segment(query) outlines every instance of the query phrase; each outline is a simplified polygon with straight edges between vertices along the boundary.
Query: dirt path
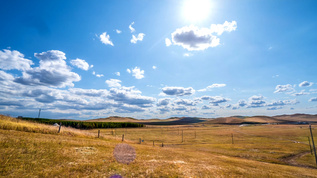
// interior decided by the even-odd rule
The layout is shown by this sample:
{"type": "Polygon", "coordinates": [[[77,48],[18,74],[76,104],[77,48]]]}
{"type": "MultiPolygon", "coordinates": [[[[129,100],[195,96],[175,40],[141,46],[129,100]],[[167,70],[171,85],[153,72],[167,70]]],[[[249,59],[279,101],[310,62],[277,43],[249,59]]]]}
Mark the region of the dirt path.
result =
{"type": "Polygon", "coordinates": [[[302,152],[298,154],[289,156],[285,158],[281,159],[281,160],[289,165],[300,167],[308,168],[317,169],[316,167],[305,165],[300,164],[296,162],[296,160],[306,155],[312,153],[309,151],[305,152],[302,152]]]}

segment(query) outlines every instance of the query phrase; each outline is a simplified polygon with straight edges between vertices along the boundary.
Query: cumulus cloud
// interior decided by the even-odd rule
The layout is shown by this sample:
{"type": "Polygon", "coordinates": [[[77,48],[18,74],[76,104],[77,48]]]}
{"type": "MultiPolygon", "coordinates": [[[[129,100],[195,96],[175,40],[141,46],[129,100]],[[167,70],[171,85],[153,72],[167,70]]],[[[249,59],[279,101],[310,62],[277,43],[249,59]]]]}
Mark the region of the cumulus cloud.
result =
{"type": "Polygon", "coordinates": [[[310,98],[309,101],[309,102],[313,102],[317,101],[317,97],[312,97],[314,98],[310,98]]]}
{"type": "Polygon", "coordinates": [[[136,44],[138,40],[139,41],[143,41],[143,39],[145,35],[144,33],[139,33],[137,36],[133,35],[132,36],[132,40],[131,38],[130,42],[136,44]]]}
{"type": "Polygon", "coordinates": [[[230,101],[230,99],[225,98],[221,96],[203,96],[202,95],[201,100],[206,100],[210,102],[208,103],[215,105],[213,106],[217,106],[221,103],[225,103],[224,102],[230,101]]]}
{"type": "Polygon", "coordinates": [[[93,70],[92,74],[99,78],[105,76],[102,74],[96,74],[95,70],[94,72],[93,70]]]}
{"type": "Polygon", "coordinates": [[[267,110],[275,110],[282,109],[284,107],[278,106],[279,107],[273,106],[275,107],[268,107],[267,110]]]}
{"type": "MultiPolygon", "coordinates": [[[[208,28],[199,28],[195,26],[191,25],[192,26],[186,26],[175,30],[171,35],[173,44],[176,45],[181,46],[186,49],[190,51],[197,50],[204,50],[210,47],[215,47],[219,45],[220,44],[220,40],[216,35],[220,35],[224,32],[230,32],[236,30],[237,26],[237,22],[236,21],[228,22],[226,20],[224,24],[213,24],[208,28]]],[[[166,43],[166,46],[168,46],[167,44],[171,45],[172,43],[166,43]]]]}
{"type": "Polygon", "coordinates": [[[247,105],[247,102],[244,100],[239,100],[238,102],[238,106],[241,107],[243,107],[247,105]]]}
{"type": "Polygon", "coordinates": [[[157,67],[156,66],[152,66],[153,69],[155,70],[157,67]]]}
{"type": "Polygon", "coordinates": [[[275,101],[271,103],[267,104],[267,106],[279,106],[290,105],[294,105],[299,103],[299,100],[298,102],[295,98],[295,100],[281,100],[275,101]]]}
{"type": "Polygon", "coordinates": [[[99,37],[100,37],[100,41],[106,45],[109,45],[114,46],[114,45],[110,39],[110,36],[106,34],[108,33],[106,32],[102,33],[99,37]]]}
{"type": "Polygon", "coordinates": [[[135,29],[131,26],[135,24],[134,23],[133,21],[129,26],[129,28],[131,32],[131,33],[135,32],[135,29]]]}
{"type": "Polygon", "coordinates": [[[248,99],[253,100],[262,100],[264,97],[260,95],[256,96],[258,95],[255,95],[251,97],[248,99]]]}
{"type": "Polygon", "coordinates": [[[311,93],[305,92],[305,90],[300,91],[302,92],[296,93],[291,94],[294,96],[298,96],[307,95],[311,93]]]}
{"type": "Polygon", "coordinates": [[[204,92],[208,90],[212,90],[210,89],[215,88],[225,87],[227,85],[225,84],[213,84],[211,85],[206,87],[206,88],[198,90],[198,92],[204,92]]]}
{"type": "Polygon", "coordinates": [[[313,83],[312,82],[304,81],[298,85],[300,86],[298,87],[309,87],[313,85],[313,83]]]}
{"type": "Polygon", "coordinates": [[[164,87],[163,89],[162,87],[162,92],[167,95],[183,96],[187,95],[191,95],[195,93],[195,90],[191,87],[187,88],[181,87],[164,87]]]}
{"type": "Polygon", "coordinates": [[[140,79],[144,78],[144,70],[142,70],[138,67],[135,67],[135,68],[131,70],[129,69],[127,69],[128,74],[129,73],[132,73],[132,77],[133,75],[136,79],[140,79]]]}
{"type": "Polygon", "coordinates": [[[197,104],[197,102],[195,101],[190,100],[186,99],[178,99],[173,102],[178,105],[192,106],[196,106],[197,104]]]}
{"type": "Polygon", "coordinates": [[[212,107],[211,106],[203,105],[201,109],[204,110],[212,109],[212,107]]]}
{"type": "Polygon", "coordinates": [[[115,72],[115,75],[120,76],[120,72],[115,72]]]}
{"type": "Polygon", "coordinates": [[[143,96],[141,95],[141,91],[134,89],[134,87],[123,87],[119,88],[111,88],[110,91],[110,95],[107,97],[121,103],[131,105],[135,105],[141,107],[148,107],[152,106],[152,102],[153,104],[156,100],[155,98],[151,97],[143,96]]]}
{"type": "Polygon", "coordinates": [[[26,85],[42,85],[56,87],[64,87],[69,86],[73,87],[74,86],[73,82],[81,81],[81,77],[77,73],[71,72],[70,67],[66,65],[65,59],[66,59],[65,55],[62,51],[56,50],[51,50],[49,51],[40,53],[36,53],[33,55],[41,61],[39,67],[32,68],[22,72],[23,76],[15,79],[14,81],[21,84],[26,85]]]}
{"type": "Polygon", "coordinates": [[[210,28],[211,33],[217,33],[217,35],[221,35],[224,32],[228,32],[235,31],[237,27],[237,22],[235,21],[230,22],[226,21],[225,20],[224,24],[212,24],[210,28]]]}
{"type": "Polygon", "coordinates": [[[30,69],[30,66],[34,64],[33,63],[31,60],[27,59],[25,59],[23,54],[18,51],[14,50],[13,51],[5,49],[1,50],[3,51],[0,50],[0,69],[7,70],[15,69],[23,71],[30,69]]]}
{"type": "Polygon", "coordinates": [[[122,31],[117,29],[116,30],[117,35],[118,34],[122,33],[122,31]]]}
{"type": "Polygon", "coordinates": [[[165,43],[167,47],[171,45],[172,45],[172,43],[170,39],[168,38],[166,38],[165,41],[165,43]]]}
{"type": "Polygon", "coordinates": [[[109,79],[111,80],[106,80],[105,82],[108,86],[109,87],[113,87],[117,88],[121,87],[121,83],[120,85],[121,81],[122,80],[114,79],[109,79]]]}
{"type": "Polygon", "coordinates": [[[165,98],[163,99],[159,99],[157,103],[157,106],[167,106],[169,103],[171,99],[169,98],[165,98]]]}
{"type": "Polygon", "coordinates": [[[285,84],[287,85],[277,85],[275,89],[274,93],[289,92],[293,92],[294,90],[293,86],[289,84],[285,84]]]}
{"type": "Polygon", "coordinates": [[[93,66],[88,66],[90,65],[84,60],[80,59],[76,58],[78,59],[72,60],[70,62],[73,66],[77,66],[76,67],[86,71],[89,70],[90,67],[91,67],[93,66]]]}
{"type": "Polygon", "coordinates": [[[174,45],[182,46],[184,48],[190,51],[197,50],[204,50],[210,47],[215,47],[219,45],[220,43],[220,39],[210,33],[208,29],[199,29],[199,28],[192,25],[190,26],[184,27],[177,29],[176,30],[176,31],[172,33],[172,41],[174,45]]]}

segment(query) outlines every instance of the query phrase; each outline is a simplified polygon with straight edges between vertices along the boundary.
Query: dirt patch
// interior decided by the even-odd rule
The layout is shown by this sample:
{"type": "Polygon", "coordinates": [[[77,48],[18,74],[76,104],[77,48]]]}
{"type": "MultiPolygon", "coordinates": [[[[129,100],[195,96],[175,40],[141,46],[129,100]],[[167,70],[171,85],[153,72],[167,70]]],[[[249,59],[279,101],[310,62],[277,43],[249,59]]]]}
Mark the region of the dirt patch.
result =
{"type": "Polygon", "coordinates": [[[303,152],[293,155],[291,155],[287,157],[281,159],[281,161],[282,161],[288,164],[289,165],[300,167],[309,168],[316,169],[316,167],[309,166],[300,164],[296,162],[296,160],[306,155],[306,154],[310,154],[310,151],[306,151],[308,152],[303,152]]]}
{"type": "Polygon", "coordinates": [[[134,161],[136,157],[136,153],[135,149],[131,146],[127,144],[117,144],[115,148],[113,154],[116,160],[121,163],[126,164],[128,164],[134,161]]]}

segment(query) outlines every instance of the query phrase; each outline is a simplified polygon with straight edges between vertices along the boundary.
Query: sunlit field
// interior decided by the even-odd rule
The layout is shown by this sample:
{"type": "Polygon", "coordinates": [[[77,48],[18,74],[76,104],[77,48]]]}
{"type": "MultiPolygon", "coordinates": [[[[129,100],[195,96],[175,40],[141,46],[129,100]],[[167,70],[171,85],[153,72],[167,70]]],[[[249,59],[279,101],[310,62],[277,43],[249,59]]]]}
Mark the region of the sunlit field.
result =
{"type": "MultiPolygon", "coordinates": [[[[316,177],[317,171],[313,156],[310,153],[307,137],[309,133],[307,126],[269,125],[256,126],[252,125],[243,127],[220,125],[199,125],[176,127],[151,127],[131,129],[101,129],[98,139],[98,130],[80,130],[62,127],[61,133],[57,134],[57,127],[28,122],[2,116],[0,120],[0,175],[4,177],[54,177],[109,177],[113,175],[120,175],[124,177],[220,177],[237,176],[252,177],[256,176],[265,177],[316,177]],[[122,143],[122,134],[124,134],[124,142],[136,149],[136,159],[128,164],[119,163],[113,155],[115,146],[122,143]],[[141,145],[139,142],[141,137],[141,145]]],[[[312,131],[317,134],[316,129],[312,131]]]]}

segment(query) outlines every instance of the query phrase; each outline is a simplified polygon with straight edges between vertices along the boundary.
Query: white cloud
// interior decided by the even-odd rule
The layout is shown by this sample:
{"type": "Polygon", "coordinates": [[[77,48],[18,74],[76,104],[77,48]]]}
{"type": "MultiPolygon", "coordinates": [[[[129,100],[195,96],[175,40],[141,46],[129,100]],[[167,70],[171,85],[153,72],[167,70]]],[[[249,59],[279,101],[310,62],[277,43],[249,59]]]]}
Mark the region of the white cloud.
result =
{"type": "Polygon", "coordinates": [[[230,101],[230,99],[225,98],[221,96],[203,96],[199,99],[204,100],[206,100],[210,102],[208,103],[215,105],[213,106],[217,106],[221,103],[225,103],[224,102],[230,101]]]}
{"type": "Polygon", "coordinates": [[[142,92],[133,88],[135,87],[123,87],[119,88],[111,88],[110,90],[110,94],[107,98],[112,99],[117,102],[129,105],[134,105],[143,108],[150,107],[156,100],[155,98],[151,97],[144,96],[140,95],[141,93],[142,92]]]}
{"type": "Polygon", "coordinates": [[[228,32],[235,31],[237,27],[237,22],[235,21],[230,22],[226,21],[225,20],[224,24],[212,24],[210,27],[211,34],[212,33],[217,33],[217,35],[221,35],[224,32],[228,32]]]}
{"type": "Polygon", "coordinates": [[[154,70],[158,68],[156,66],[152,66],[152,67],[154,70]]]}
{"type": "Polygon", "coordinates": [[[312,97],[314,98],[310,98],[309,101],[310,102],[316,102],[317,101],[317,97],[312,97]]]}
{"type": "Polygon", "coordinates": [[[51,50],[49,51],[40,53],[36,53],[33,55],[41,61],[39,67],[32,68],[23,72],[22,73],[22,77],[15,78],[15,82],[26,85],[42,85],[56,87],[64,87],[69,86],[73,87],[74,86],[73,82],[81,81],[81,77],[77,73],[71,72],[71,68],[66,64],[65,59],[66,59],[65,55],[62,51],[56,50],[51,50]]]}
{"type": "Polygon", "coordinates": [[[304,81],[298,85],[300,86],[298,87],[309,87],[313,85],[313,82],[304,81]]]}
{"type": "Polygon", "coordinates": [[[296,93],[291,94],[294,96],[298,96],[307,95],[311,93],[305,92],[305,90],[300,91],[302,92],[296,93]]]}
{"type": "Polygon", "coordinates": [[[120,88],[121,87],[121,83],[120,85],[121,81],[122,80],[114,79],[109,79],[111,80],[106,80],[105,83],[109,86],[107,87],[111,87],[120,88]]]}
{"type": "Polygon", "coordinates": [[[169,103],[171,99],[169,98],[165,98],[163,99],[159,99],[157,103],[157,106],[167,106],[169,103]]]}
{"type": "Polygon", "coordinates": [[[184,48],[190,51],[197,50],[204,50],[210,47],[215,47],[219,45],[220,43],[220,39],[215,35],[220,35],[224,32],[230,32],[236,30],[237,26],[237,22],[236,21],[228,22],[226,20],[224,24],[213,24],[208,28],[199,28],[195,26],[191,25],[192,26],[187,26],[177,29],[171,34],[172,38],[172,41],[174,45],[182,46],[184,48]]]}
{"type": "Polygon", "coordinates": [[[167,47],[171,45],[172,45],[172,43],[170,39],[168,38],[166,38],[165,41],[165,43],[167,47]]]}
{"type": "Polygon", "coordinates": [[[0,49],[0,69],[7,70],[15,69],[24,71],[30,69],[30,66],[34,64],[33,63],[31,60],[27,59],[25,59],[23,54],[18,51],[14,50],[13,51],[5,49],[4,48],[2,52],[0,49]]]}
{"type": "Polygon", "coordinates": [[[120,76],[120,72],[115,72],[115,75],[120,76]]]}
{"type": "Polygon", "coordinates": [[[135,24],[134,23],[133,21],[129,26],[129,28],[131,32],[131,33],[135,32],[135,29],[131,26],[135,24]]]}
{"type": "Polygon", "coordinates": [[[131,73],[131,70],[129,69],[125,70],[129,73],[131,73]]]}
{"type": "Polygon", "coordinates": [[[106,45],[110,45],[113,46],[115,45],[111,42],[113,41],[110,41],[110,36],[106,34],[108,33],[106,32],[102,33],[99,37],[100,37],[100,41],[106,45]]]}
{"type": "Polygon", "coordinates": [[[116,30],[117,35],[118,34],[122,33],[122,31],[117,29],[116,30]]]}
{"type": "Polygon", "coordinates": [[[136,68],[132,69],[132,77],[133,75],[136,79],[140,79],[144,78],[144,70],[142,70],[138,67],[134,67],[136,68]]]}
{"type": "Polygon", "coordinates": [[[293,86],[289,84],[285,85],[277,85],[275,89],[274,93],[289,92],[293,92],[294,90],[293,86]]]}
{"type": "Polygon", "coordinates": [[[191,53],[184,53],[183,56],[185,57],[189,57],[194,55],[191,53]]]}
{"type": "Polygon", "coordinates": [[[197,101],[194,101],[186,99],[178,99],[173,102],[178,105],[192,106],[196,106],[197,105],[197,101]]]}
{"type": "Polygon", "coordinates": [[[204,92],[212,89],[213,88],[217,88],[224,87],[227,85],[225,84],[213,84],[211,85],[206,87],[206,88],[198,90],[198,92],[204,92]]]}
{"type": "MultiPolygon", "coordinates": [[[[76,67],[86,71],[89,70],[90,67],[88,63],[84,60],[80,59],[76,58],[78,59],[72,60],[70,62],[73,66],[77,66],[76,67]]],[[[94,66],[92,65],[90,66],[92,67],[94,66]]]]}
{"type": "Polygon", "coordinates": [[[93,70],[92,74],[99,78],[105,76],[102,74],[96,74],[95,70],[94,72],[93,70]]]}
{"type": "Polygon", "coordinates": [[[191,87],[187,88],[181,87],[164,87],[163,89],[162,87],[162,92],[167,95],[183,96],[187,95],[191,95],[195,93],[195,90],[191,87]]]}
{"type": "Polygon", "coordinates": [[[219,45],[220,43],[220,39],[215,36],[211,34],[209,30],[205,28],[201,29],[192,25],[191,26],[181,27],[183,28],[176,29],[176,31],[172,33],[172,41],[174,45],[182,46],[184,48],[190,51],[197,50],[204,50],[210,47],[215,47],[219,45]]]}
{"type": "Polygon", "coordinates": [[[132,35],[132,40],[131,38],[130,42],[136,44],[138,40],[139,41],[143,41],[143,39],[145,35],[144,33],[139,33],[137,36],[137,37],[134,35],[132,35]]]}

